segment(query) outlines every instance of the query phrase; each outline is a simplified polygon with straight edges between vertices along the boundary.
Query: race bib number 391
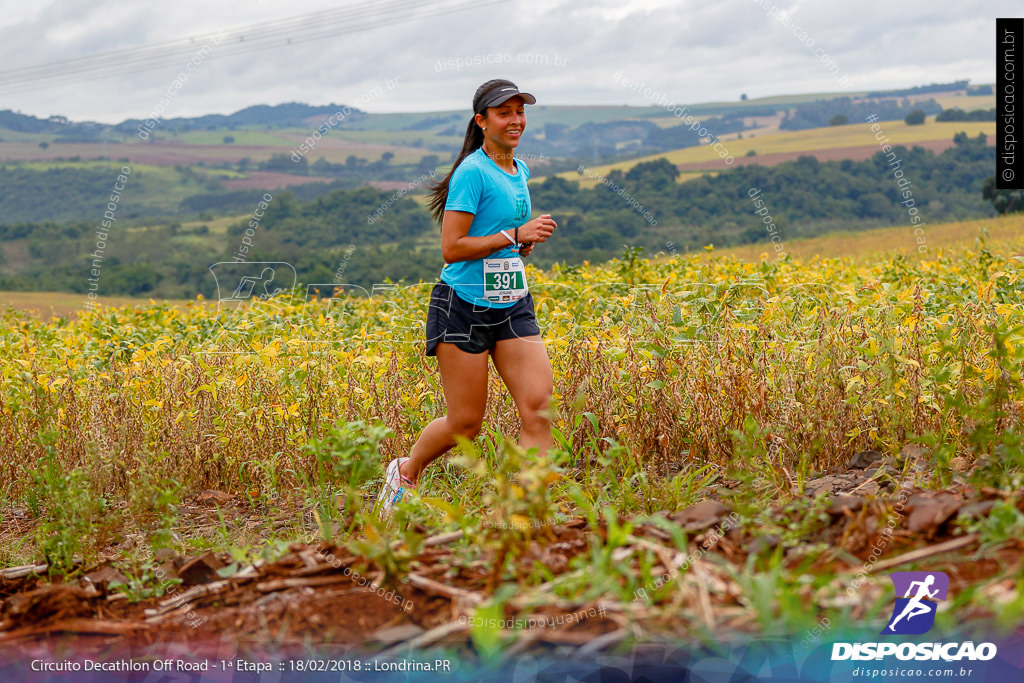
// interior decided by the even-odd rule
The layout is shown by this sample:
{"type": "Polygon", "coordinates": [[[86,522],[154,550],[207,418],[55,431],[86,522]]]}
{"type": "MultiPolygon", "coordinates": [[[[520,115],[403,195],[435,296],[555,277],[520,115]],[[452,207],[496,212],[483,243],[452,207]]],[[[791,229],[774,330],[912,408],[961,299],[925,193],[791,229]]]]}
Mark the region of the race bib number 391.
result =
{"type": "Polygon", "coordinates": [[[516,301],[526,296],[528,291],[522,259],[518,257],[511,257],[507,258],[492,258],[483,260],[484,285],[484,296],[488,301],[503,302],[516,301]]]}

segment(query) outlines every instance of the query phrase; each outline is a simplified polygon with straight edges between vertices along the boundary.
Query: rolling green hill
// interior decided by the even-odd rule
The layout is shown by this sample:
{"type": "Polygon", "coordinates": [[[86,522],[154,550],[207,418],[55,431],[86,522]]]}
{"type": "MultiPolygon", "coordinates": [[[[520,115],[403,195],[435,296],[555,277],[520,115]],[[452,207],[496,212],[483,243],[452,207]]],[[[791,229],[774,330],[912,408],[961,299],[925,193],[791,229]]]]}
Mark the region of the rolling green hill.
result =
{"type": "MultiPolygon", "coordinates": [[[[332,281],[347,248],[357,245],[343,270],[353,283],[432,276],[441,262],[423,203],[426,179],[445,172],[461,142],[468,111],[374,114],[356,111],[329,130],[316,126],[340,105],[311,106],[293,103],[220,115],[163,121],[142,141],[127,122],[113,126],[0,113],[0,255],[0,288],[81,290],[93,231],[109,207],[112,184],[123,166],[133,170],[116,207],[116,234],[104,273],[105,292],[178,298],[205,291],[208,265],[226,257],[262,196],[273,196],[250,260],[287,260],[309,281],[332,281]],[[367,230],[366,217],[379,206],[389,206],[384,219],[367,230]]],[[[771,192],[773,216],[790,240],[837,230],[861,230],[905,221],[905,212],[869,128],[860,122],[784,133],[779,124],[802,111],[803,120],[873,107],[857,93],[814,94],[686,105],[709,132],[706,138],[663,107],[539,105],[528,109],[529,131],[518,152],[531,166],[535,210],[556,214],[561,228],[532,258],[539,265],[604,261],[631,247],[657,251],[764,242],[769,238],[752,215],[744,194],[754,185],[771,192]],[[724,165],[715,149],[727,149],[737,163],[724,165]],[[822,190],[807,189],[829,177],[822,190]]],[[[893,145],[915,146],[900,153],[915,168],[915,189],[933,221],[990,216],[994,210],[980,195],[980,185],[990,172],[992,148],[976,144],[978,134],[993,135],[995,123],[984,121],[929,122],[912,127],[897,119],[881,122],[893,145]],[[965,132],[972,143],[953,146],[953,136],[965,132]]],[[[965,112],[985,107],[992,97],[927,89],[914,97],[952,101],[965,112]]],[[[914,98],[902,95],[900,107],[879,100],[878,108],[898,116],[914,98]]]]}

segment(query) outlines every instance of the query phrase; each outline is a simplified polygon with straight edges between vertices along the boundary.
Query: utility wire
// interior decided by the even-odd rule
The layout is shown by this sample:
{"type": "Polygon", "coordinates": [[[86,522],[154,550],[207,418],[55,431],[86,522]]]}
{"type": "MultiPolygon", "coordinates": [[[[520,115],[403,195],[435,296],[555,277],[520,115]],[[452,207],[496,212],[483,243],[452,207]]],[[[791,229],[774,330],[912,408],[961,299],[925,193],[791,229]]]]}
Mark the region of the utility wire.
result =
{"type": "Polygon", "coordinates": [[[234,29],[139,47],[123,49],[29,67],[0,71],[0,91],[7,93],[59,86],[132,74],[172,66],[184,68],[189,59],[198,55],[205,45],[210,48],[204,60],[257,52],[408,22],[501,3],[508,0],[472,0],[451,5],[449,0],[386,0],[382,2],[366,2],[340,9],[315,12],[286,19],[259,23],[234,29]],[[427,8],[426,12],[411,14],[416,8],[427,8]]]}

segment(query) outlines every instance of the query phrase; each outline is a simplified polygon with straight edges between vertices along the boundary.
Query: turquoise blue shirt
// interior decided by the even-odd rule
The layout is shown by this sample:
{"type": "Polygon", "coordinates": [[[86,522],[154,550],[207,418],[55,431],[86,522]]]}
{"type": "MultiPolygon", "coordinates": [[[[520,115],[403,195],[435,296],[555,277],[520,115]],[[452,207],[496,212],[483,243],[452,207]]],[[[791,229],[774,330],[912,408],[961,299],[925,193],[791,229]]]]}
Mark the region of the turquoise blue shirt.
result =
{"type": "MultiPolygon", "coordinates": [[[[513,159],[518,171],[514,176],[503,170],[485,154],[481,147],[464,158],[451,177],[445,210],[460,211],[475,214],[468,233],[469,236],[485,236],[495,234],[504,229],[514,236],[514,229],[526,223],[531,211],[531,203],[527,182],[531,173],[524,161],[513,159]]],[[[480,307],[504,308],[513,306],[516,302],[494,302],[483,298],[484,287],[483,258],[446,264],[440,274],[441,281],[451,286],[459,297],[480,307]]],[[[506,248],[491,254],[486,258],[498,258],[519,256],[510,242],[506,248]]]]}

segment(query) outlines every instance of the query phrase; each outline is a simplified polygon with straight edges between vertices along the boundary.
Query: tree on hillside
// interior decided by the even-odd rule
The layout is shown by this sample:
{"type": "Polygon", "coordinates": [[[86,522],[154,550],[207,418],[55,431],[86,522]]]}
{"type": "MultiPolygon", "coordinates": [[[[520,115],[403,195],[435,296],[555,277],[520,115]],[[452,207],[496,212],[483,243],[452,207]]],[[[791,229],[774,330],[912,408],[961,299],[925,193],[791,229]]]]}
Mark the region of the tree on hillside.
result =
{"type": "Polygon", "coordinates": [[[574,204],[574,197],[578,192],[579,184],[570,182],[556,175],[546,176],[542,183],[531,185],[531,194],[533,206],[555,206],[564,207],[574,204]]]}
{"type": "Polygon", "coordinates": [[[632,167],[625,175],[626,181],[633,187],[642,187],[646,190],[651,190],[659,192],[676,188],[676,179],[680,174],[679,169],[665,158],[659,158],[652,161],[639,163],[632,167]]]}
{"type": "Polygon", "coordinates": [[[915,109],[906,115],[905,119],[906,125],[920,125],[925,124],[926,114],[923,110],[915,109]]]}
{"type": "Polygon", "coordinates": [[[437,170],[439,166],[440,162],[439,156],[435,154],[430,154],[422,157],[417,164],[416,169],[420,174],[428,174],[433,170],[437,170]]]}
{"type": "Polygon", "coordinates": [[[308,160],[303,156],[296,162],[286,153],[273,154],[267,161],[259,163],[260,170],[308,175],[309,164],[308,160]]]}
{"type": "Polygon", "coordinates": [[[835,126],[848,125],[849,121],[848,117],[843,114],[838,114],[830,119],[829,124],[831,126],[835,126]]]}
{"type": "Polygon", "coordinates": [[[985,180],[983,185],[982,196],[987,200],[991,202],[996,211],[1002,214],[1024,211],[1024,190],[1012,190],[996,189],[995,174],[985,180]]]}

